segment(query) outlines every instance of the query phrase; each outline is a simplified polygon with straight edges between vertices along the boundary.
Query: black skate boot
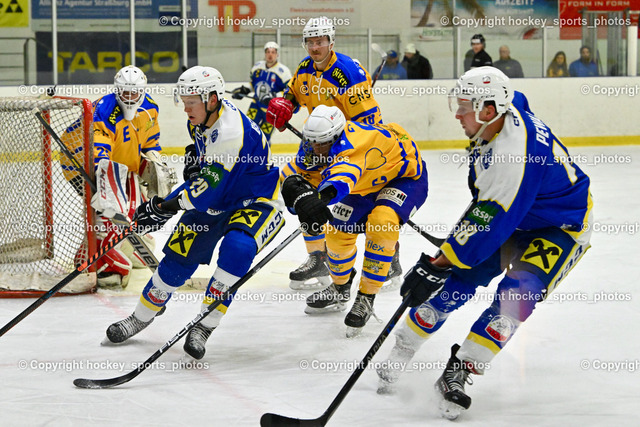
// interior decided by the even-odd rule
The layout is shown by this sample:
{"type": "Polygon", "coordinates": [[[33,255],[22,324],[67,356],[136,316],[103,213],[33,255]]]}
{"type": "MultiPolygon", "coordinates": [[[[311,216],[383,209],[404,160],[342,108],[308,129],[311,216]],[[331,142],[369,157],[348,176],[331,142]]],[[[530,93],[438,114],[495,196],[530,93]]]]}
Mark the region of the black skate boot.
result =
{"type": "Polygon", "coordinates": [[[315,251],[310,253],[306,261],[295,270],[291,272],[289,276],[291,281],[289,287],[294,290],[316,289],[328,286],[331,283],[330,272],[327,266],[327,255],[325,251],[315,251]]]}
{"type": "Polygon", "coordinates": [[[369,319],[374,313],[373,306],[375,295],[371,294],[366,294],[358,291],[353,305],[350,311],[345,318],[345,324],[347,325],[346,338],[352,338],[359,334],[369,319]]]}
{"type": "MultiPolygon", "coordinates": [[[[144,329],[152,323],[154,319],[152,318],[149,322],[144,322],[136,318],[134,314],[132,314],[124,319],[109,326],[106,332],[107,339],[112,343],[121,343],[135,335],[144,329]]],[[[164,305],[158,313],[157,313],[155,317],[162,315],[166,309],[164,305]]]]}
{"type": "Polygon", "coordinates": [[[215,328],[208,328],[199,323],[191,329],[187,335],[183,348],[187,354],[196,359],[202,359],[206,351],[205,346],[207,340],[215,328]]]}
{"type": "Polygon", "coordinates": [[[323,290],[315,292],[307,298],[306,303],[305,313],[309,314],[313,314],[337,311],[342,311],[346,309],[346,304],[350,298],[350,289],[357,270],[352,269],[349,281],[343,285],[337,285],[333,283],[323,290]]]}
{"type": "Polygon", "coordinates": [[[381,288],[380,291],[383,292],[394,290],[400,287],[402,283],[403,276],[402,275],[403,271],[399,261],[399,242],[397,242],[395,248],[395,252],[393,256],[389,270],[386,279],[381,288]]]}
{"type": "Polygon", "coordinates": [[[407,365],[414,356],[417,348],[411,346],[405,339],[398,335],[396,338],[396,342],[390,353],[386,362],[382,362],[377,370],[379,381],[377,394],[393,394],[396,390],[396,384],[402,372],[406,369],[407,365]]]}
{"type": "Polygon", "coordinates": [[[469,376],[473,369],[470,364],[457,358],[456,354],[460,347],[458,344],[454,344],[451,349],[451,356],[443,373],[437,381],[435,385],[436,390],[443,398],[440,405],[440,409],[444,417],[451,420],[457,419],[461,412],[469,408],[471,404],[471,398],[466,394],[464,389],[465,383],[472,384],[473,382],[469,376]]]}

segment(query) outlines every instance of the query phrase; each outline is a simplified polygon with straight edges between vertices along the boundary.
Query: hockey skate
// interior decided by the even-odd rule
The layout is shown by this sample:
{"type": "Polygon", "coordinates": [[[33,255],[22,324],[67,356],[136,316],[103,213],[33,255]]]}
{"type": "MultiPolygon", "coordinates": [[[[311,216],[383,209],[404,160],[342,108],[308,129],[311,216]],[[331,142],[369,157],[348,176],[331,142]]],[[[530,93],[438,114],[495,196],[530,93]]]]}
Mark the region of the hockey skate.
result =
{"type": "Polygon", "coordinates": [[[471,404],[471,398],[466,394],[464,389],[465,383],[470,385],[474,383],[469,376],[472,371],[469,367],[467,362],[461,360],[456,357],[456,353],[460,347],[458,344],[453,344],[451,351],[451,356],[443,373],[434,386],[436,390],[441,396],[440,409],[442,416],[450,420],[456,420],[462,411],[468,409],[471,404]]]}
{"type": "Polygon", "coordinates": [[[206,351],[205,344],[212,332],[216,328],[208,328],[199,323],[198,322],[188,333],[183,348],[187,354],[197,360],[202,359],[206,351]]]}
{"type": "Polygon", "coordinates": [[[376,371],[379,378],[377,394],[395,394],[397,382],[402,372],[406,370],[407,365],[415,354],[416,349],[411,347],[401,336],[397,336],[395,345],[390,353],[387,361],[382,363],[376,371]]]}
{"type": "Polygon", "coordinates": [[[367,322],[372,315],[375,317],[373,306],[375,295],[371,294],[365,294],[359,291],[358,291],[353,305],[350,311],[345,318],[345,323],[347,327],[346,335],[348,339],[356,336],[360,333],[367,322]]]}
{"type": "MultiPolygon", "coordinates": [[[[109,326],[106,332],[108,342],[116,344],[124,342],[144,329],[153,322],[154,318],[147,322],[144,322],[135,317],[135,313],[124,319],[109,326]]],[[[158,313],[157,313],[155,317],[162,315],[166,309],[164,305],[158,313]]]]}
{"type": "Polygon", "coordinates": [[[396,244],[395,250],[388,273],[386,279],[381,288],[379,292],[385,292],[395,290],[399,288],[402,284],[403,279],[402,272],[403,274],[402,268],[400,264],[399,257],[399,241],[396,244]]]}
{"type": "Polygon", "coordinates": [[[346,308],[346,304],[350,298],[350,289],[357,270],[352,269],[349,281],[343,285],[330,284],[327,288],[316,292],[309,296],[306,301],[307,306],[305,309],[305,313],[312,314],[324,313],[338,311],[344,311],[346,308]]]}
{"type": "Polygon", "coordinates": [[[289,287],[294,290],[300,290],[317,289],[325,287],[331,284],[330,272],[327,266],[327,255],[325,251],[315,251],[310,253],[306,261],[295,270],[289,273],[290,281],[289,287]]]}

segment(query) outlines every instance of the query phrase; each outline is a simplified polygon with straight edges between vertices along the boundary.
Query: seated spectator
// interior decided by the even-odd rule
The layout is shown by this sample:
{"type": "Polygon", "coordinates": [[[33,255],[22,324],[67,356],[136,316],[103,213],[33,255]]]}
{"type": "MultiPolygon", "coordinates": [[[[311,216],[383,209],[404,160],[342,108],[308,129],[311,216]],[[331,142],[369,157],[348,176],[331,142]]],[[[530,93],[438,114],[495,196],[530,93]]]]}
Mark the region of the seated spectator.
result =
{"type": "Polygon", "coordinates": [[[510,57],[510,50],[508,46],[504,45],[499,47],[499,53],[500,59],[494,63],[494,67],[495,67],[502,71],[507,77],[512,78],[522,78],[524,77],[522,68],[520,62],[510,57]]]}
{"type": "Polygon", "coordinates": [[[573,77],[586,77],[599,76],[599,72],[596,63],[592,60],[591,55],[591,49],[587,46],[582,46],[580,49],[580,59],[576,60],[570,64],[569,69],[569,75],[573,77]]]}
{"type": "Polygon", "coordinates": [[[567,66],[565,53],[562,51],[558,51],[555,55],[547,70],[547,77],[569,77],[569,72],[567,66]]]}
{"type": "MultiPolygon", "coordinates": [[[[400,65],[397,52],[393,50],[387,51],[387,60],[379,75],[379,79],[384,80],[388,80],[407,79],[407,72],[404,67],[400,65]]],[[[379,71],[379,65],[374,74],[375,77],[379,71]]]]}
{"type": "Polygon", "coordinates": [[[406,45],[404,57],[401,64],[406,69],[407,73],[408,79],[433,79],[433,74],[431,66],[427,58],[421,55],[419,51],[416,50],[415,44],[410,43],[406,45]]]}

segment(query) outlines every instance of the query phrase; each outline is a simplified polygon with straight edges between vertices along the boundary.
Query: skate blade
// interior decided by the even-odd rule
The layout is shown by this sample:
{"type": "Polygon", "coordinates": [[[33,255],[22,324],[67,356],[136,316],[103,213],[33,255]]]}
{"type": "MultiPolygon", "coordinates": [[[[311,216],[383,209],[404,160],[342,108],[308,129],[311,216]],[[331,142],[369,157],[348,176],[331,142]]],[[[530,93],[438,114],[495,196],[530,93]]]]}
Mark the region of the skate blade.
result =
{"type": "Polygon", "coordinates": [[[109,338],[105,335],[103,339],[100,344],[102,346],[107,346],[107,347],[111,346],[116,347],[114,346],[119,346],[125,342],[127,341],[125,341],[121,343],[115,343],[109,340],[109,338]]]}
{"type": "Polygon", "coordinates": [[[361,333],[363,328],[361,326],[360,328],[347,326],[346,333],[346,337],[348,338],[352,338],[357,337],[361,333]]]}
{"type": "Polygon", "coordinates": [[[306,281],[298,281],[294,280],[290,281],[289,285],[290,289],[295,290],[320,290],[325,288],[331,284],[331,280],[330,276],[320,276],[322,277],[313,278],[306,281]]]}
{"type": "Polygon", "coordinates": [[[346,309],[346,304],[336,304],[331,306],[323,308],[316,308],[308,306],[306,306],[304,311],[306,314],[310,314],[312,315],[330,313],[345,311],[346,309]]]}
{"type": "Polygon", "coordinates": [[[383,283],[382,287],[380,288],[380,292],[387,292],[396,290],[400,288],[403,282],[403,280],[402,276],[397,276],[383,283]]]}
{"type": "Polygon", "coordinates": [[[452,421],[457,419],[460,415],[464,409],[464,408],[459,405],[449,401],[442,399],[439,405],[439,409],[442,416],[447,419],[452,421]]]}

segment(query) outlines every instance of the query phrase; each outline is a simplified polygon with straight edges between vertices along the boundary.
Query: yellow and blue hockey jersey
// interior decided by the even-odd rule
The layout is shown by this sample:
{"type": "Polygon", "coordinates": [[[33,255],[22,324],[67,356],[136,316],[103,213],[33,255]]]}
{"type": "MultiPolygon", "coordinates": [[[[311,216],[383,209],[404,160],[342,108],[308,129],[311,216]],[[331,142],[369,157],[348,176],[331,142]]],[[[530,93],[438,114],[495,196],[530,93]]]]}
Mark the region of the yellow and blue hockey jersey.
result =
{"type": "Polygon", "coordinates": [[[285,92],[292,94],[301,106],[306,106],[310,114],[317,105],[337,106],[344,114],[346,119],[369,124],[377,124],[382,122],[380,109],[373,95],[370,75],[362,66],[347,55],[330,51],[331,58],[324,71],[316,71],[313,60],[309,57],[305,58],[299,65],[285,92]]]}
{"type": "Polygon", "coordinates": [[[126,165],[130,172],[138,173],[140,165],[140,154],[155,150],[160,152],[161,148],[159,144],[160,130],[158,122],[158,107],[151,97],[147,95],[133,120],[129,121],[125,120],[116,99],[116,94],[109,94],[99,99],[93,103],[94,112],[93,116],[94,124],[94,159],[96,166],[101,159],[108,159],[126,165]]]}
{"type": "Polygon", "coordinates": [[[469,184],[473,195],[473,202],[441,248],[446,257],[457,267],[470,268],[479,264],[497,251],[516,230],[530,230],[557,227],[568,233],[580,244],[587,244],[592,201],[589,189],[590,183],[589,177],[572,161],[566,148],[547,126],[529,110],[528,103],[523,94],[516,92],[513,102],[506,113],[503,129],[491,139],[476,145],[470,156],[469,184]]]}
{"type": "Polygon", "coordinates": [[[377,192],[393,180],[399,178],[408,178],[419,179],[423,172],[424,165],[417,145],[409,135],[400,125],[393,123],[382,125],[369,125],[348,121],[344,132],[339,140],[335,142],[329,152],[330,164],[322,171],[320,180],[316,175],[310,176],[310,182],[320,190],[331,184],[337,191],[337,195],[329,204],[336,203],[349,194],[365,195],[377,192]]]}

